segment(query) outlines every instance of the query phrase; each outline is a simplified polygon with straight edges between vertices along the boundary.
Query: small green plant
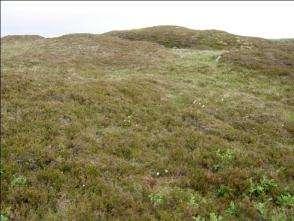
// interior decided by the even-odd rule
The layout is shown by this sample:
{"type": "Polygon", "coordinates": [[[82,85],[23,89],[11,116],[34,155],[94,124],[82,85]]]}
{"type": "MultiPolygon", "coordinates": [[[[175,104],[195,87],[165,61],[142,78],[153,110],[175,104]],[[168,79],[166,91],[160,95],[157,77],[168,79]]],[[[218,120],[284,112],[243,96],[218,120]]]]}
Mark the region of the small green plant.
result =
{"type": "Polygon", "coordinates": [[[261,216],[265,217],[264,216],[266,212],[266,204],[264,203],[259,202],[255,204],[255,207],[257,210],[261,215],[261,216]]]}
{"type": "Polygon", "coordinates": [[[155,206],[163,204],[164,200],[164,196],[158,193],[152,193],[154,194],[150,194],[149,197],[150,200],[155,206]]]}
{"type": "Polygon", "coordinates": [[[27,185],[27,181],[26,177],[25,177],[21,175],[22,176],[13,176],[13,178],[11,182],[11,185],[14,187],[23,187],[27,185]]]}
{"type": "Polygon", "coordinates": [[[188,204],[193,207],[198,206],[197,199],[197,197],[193,194],[191,194],[190,198],[189,196],[188,204]]]}
{"type": "Polygon", "coordinates": [[[255,185],[251,179],[250,181],[249,193],[251,196],[255,196],[257,197],[263,194],[264,192],[264,188],[260,185],[256,184],[255,185]]]}
{"type": "Polygon", "coordinates": [[[228,196],[231,192],[231,189],[229,187],[222,185],[217,189],[216,194],[218,197],[224,197],[228,196]]]}
{"type": "Polygon", "coordinates": [[[222,216],[220,215],[218,215],[214,213],[210,213],[209,216],[210,217],[209,220],[212,221],[219,221],[223,220],[222,216]]]}
{"type": "Polygon", "coordinates": [[[236,204],[232,201],[231,201],[229,206],[226,210],[227,213],[231,215],[237,215],[238,211],[236,204]]]}
{"type": "Polygon", "coordinates": [[[277,199],[278,204],[282,205],[283,206],[294,206],[294,196],[288,193],[286,194],[281,194],[277,199]]]}
{"type": "Polygon", "coordinates": [[[219,149],[217,151],[217,157],[223,162],[231,162],[235,157],[234,153],[231,149],[227,149],[223,150],[219,149]]]}
{"type": "Polygon", "coordinates": [[[251,178],[250,181],[249,193],[251,196],[255,196],[258,197],[264,194],[268,193],[275,188],[278,187],[278,186],[275,180],[266,178],[264,175],[258,184],[254,183],[253,182],[251,178]]]}
{"type": "Polygon", "coordinates": [[[216,164],[212,166],[212,171],[216,172],[220,170],[221,168],[222,170],[222,166],[220,164],[216,164]]]}
{"type": "Polygon", "coordinates": [[[132,121],[132,115],[128,115],[124,120],[123,122],[123,126],[130,126],[132,121]]]}
{"type": "Polygon", "coordinates": [[[263,187],[266,192],[268,192],[276,188],[277,186],[278,188],[278,186],[275,180],[271,179],[266,178],[268,177],[263,176],[260,183],[263,187]]]}

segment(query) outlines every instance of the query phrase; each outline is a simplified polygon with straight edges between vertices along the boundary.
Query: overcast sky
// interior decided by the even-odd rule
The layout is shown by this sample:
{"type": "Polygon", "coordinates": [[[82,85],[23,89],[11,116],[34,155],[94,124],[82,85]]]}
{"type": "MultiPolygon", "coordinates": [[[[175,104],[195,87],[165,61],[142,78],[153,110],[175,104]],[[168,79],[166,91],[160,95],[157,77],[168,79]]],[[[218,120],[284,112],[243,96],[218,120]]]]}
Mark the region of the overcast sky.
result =
{"type": "Polygon", "coordinates": [[[1,35],[4,36],[10,34],[38,34],[47,37],[57,36],[69,33],[102,33],[107,31],[137,28],[159,25],[176,25],[196,29],[215,29],[224,30],[235,34],[268,38],[294,38],[294,30],[293,26],[294,18],[294,2],[184,2],[170,2],[166,1],[162,2],[99,2],[87,2],[83,1],[77,2],[64,2],[60,1],[46,2],[41,1],[37,2],[13,1],[14,2],[1,1],[1,35]]]}

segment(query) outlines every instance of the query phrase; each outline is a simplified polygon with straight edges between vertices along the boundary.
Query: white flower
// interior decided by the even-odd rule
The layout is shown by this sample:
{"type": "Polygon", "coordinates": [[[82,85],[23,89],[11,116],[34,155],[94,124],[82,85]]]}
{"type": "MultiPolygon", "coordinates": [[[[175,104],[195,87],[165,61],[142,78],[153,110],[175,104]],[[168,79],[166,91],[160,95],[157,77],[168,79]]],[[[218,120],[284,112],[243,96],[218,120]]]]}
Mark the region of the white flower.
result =
{"type": "Polygon", "coordinates": [[[159,176],[159,174],[161,173],[157,172],[156,175],[159,176]]]}

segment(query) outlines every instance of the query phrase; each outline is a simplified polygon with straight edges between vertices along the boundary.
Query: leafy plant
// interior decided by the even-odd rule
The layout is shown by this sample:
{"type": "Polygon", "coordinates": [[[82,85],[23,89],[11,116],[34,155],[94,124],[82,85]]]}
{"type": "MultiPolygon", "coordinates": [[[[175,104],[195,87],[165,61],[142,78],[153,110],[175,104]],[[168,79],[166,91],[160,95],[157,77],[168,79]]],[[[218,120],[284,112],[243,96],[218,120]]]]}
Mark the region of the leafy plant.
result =
{"type": "Polygon", "coordinates": [[[197,199],[197,197],[193,194],[191,194],[190,198],[189,196],[188,204],[193,207],[198,206],[197,199]]]}
{"type": "Polygon", "coordinates": [[[261,215],[262,216],[264,216],[266,212],[266,204],[261,202],[259,202],[255,204],[255,207],[261,215]]]}
{"type": "Polygon", "coordinates": [[[26,177],[25,177],[21,175],[22,176],[13,176],[13,178],[11,182],[11,185],[14,187],[23,187],[27,185],[27,181],[26,177]]]}
{"type": "Polygon", "coordinates": [[[285,194],[281,194],[277,199],[278,204],[282,205],[283,206],[293,206],[294,204],[294,196],[289,193],[285,194]]]}
{"type": "Polygon", "coordinates": [[[152,193],[154,194],[150,194],[149,197],[150,200],[155,206],[160,205],[164,203],[164,196],[158,193],[152,193]]]}
{"type": "Polygon", "coordinates": [[[219,221],[223,220],[223,217],[220,215],[218,215],[214,213],[210,213],[209,216],[209,220],[212,221],[219,221]]]}
{"type": "Polygon", "coordinates": [[[212,166],[212,171],[216,172],[220,170],[222,167],[220,164],[216,164],[212,166]]]}
{"type": "Polygon", "coordinates": [[[229,206],[226,210],[227,213],[231,215],[237,215],[238,211],[236,204],[232,201],[231,201],[229,206]]]}
{"type": "Polygon", "coordinates": [[[263,176],[260,183],[262,187],[263,187],[266,192],[268,192],[278,187],[278,185],[275,180],[271,179],[266,178],[268,177],[263,176]]]}
{"type": "Polygon", "coordinates": [[[254,196],[259,197],[261,195],[268,193],[272,190],[279,186],[277,185],[276,180],[265,178],[267,177],[263,176],[259,183],[253,183],[252,179],[250,179],[250,183],[249,192],[251,196],[254,196]]]}
{"type": "Polygon", "coordinates": [[[251,179],[250,184],[249,192],[251,196],[253,195],[257,197],[263,194],[264,193],[264,189],[262,185],[254,184],[251,179]]]}
{"type": "Polygon", "coordinates": [[[216,195],[219,197],[223,197],[227,196],[231,193],[231,189],[229,187],[222,185],[217,189],[216,195]]]}
{"type": "Polygon", "coordinates": [[[219,149],[217,151],[217,155],[220,160],[224,162],[228,162],[232,161],[235,157],[234,153],[231,149],[227,149],[223,150],[219,149]]]}

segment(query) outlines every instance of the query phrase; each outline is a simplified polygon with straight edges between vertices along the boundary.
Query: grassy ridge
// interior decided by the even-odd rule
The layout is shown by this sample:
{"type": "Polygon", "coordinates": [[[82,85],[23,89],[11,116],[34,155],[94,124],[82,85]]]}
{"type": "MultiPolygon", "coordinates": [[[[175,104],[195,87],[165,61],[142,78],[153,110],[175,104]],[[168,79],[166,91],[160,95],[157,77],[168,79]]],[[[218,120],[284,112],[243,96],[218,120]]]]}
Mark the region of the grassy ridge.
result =
{"type": "Polygon", "coordinates": [[[293,160],[294,128],[293,79],[290,74],[270,74],[260,68],[248,68],[244,65],[223,61],[224,52],[219,50],[168,49],[154,43],[124,40],[117,37],[86,35],[82,34],[34,41],[4,42],[1,54],[2,58],[1,151],[1,214],[5,217],[18,220],[95,220],[99,219],[140,220],[255,220],[291,220],[293,216],[293,160]]]}
{"type": "Polygon", "coordinates": [[[124,39],[154,42],[168,47],[200,49],[220,50],[224,50],[227,52],[222,55],[222,61],[233,63],[238,66],[242,66],[253,69],[275,74],[288,74],[293,76],[294,62],[294,48],[293,39],[270,40],[259,38],[234,35],[223,31],[213,30],[194,30],[177,26],[157,26],[153,27],[123,31],[113,31],[103,34],[107,36],[117,36],[124,39]]]}
{"type": "Polygon", "coordinates": [[[103,34],[109,36],[118,36],[118,37],[130,40],[150,41],[169,47],[187,48],[202,49],[216,49],[214,50],[245,47],[246,48],[262,44],[268,44],[269,41],[261,38],[257,38],[240,36],[234,35],[223,31],[215,30],[195,30],[182,27],[178,26],[156,26],[152,27],[146,28],[121,31],[113,31],[103,34]]]}

